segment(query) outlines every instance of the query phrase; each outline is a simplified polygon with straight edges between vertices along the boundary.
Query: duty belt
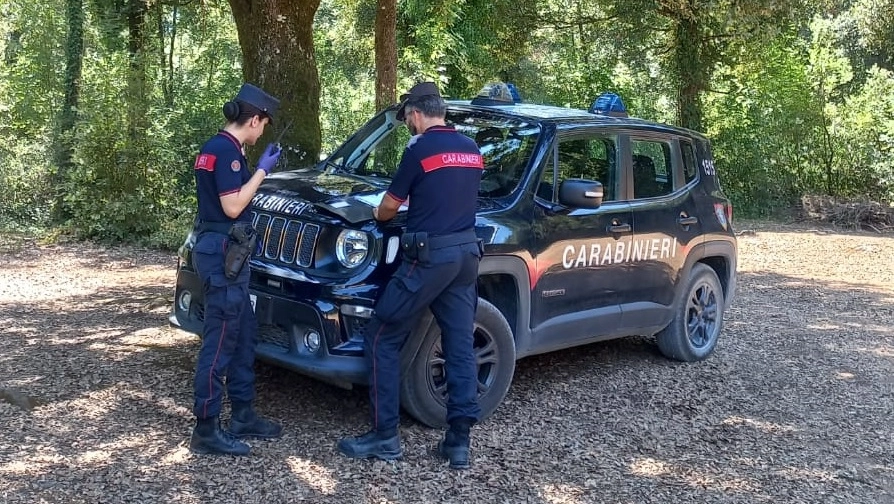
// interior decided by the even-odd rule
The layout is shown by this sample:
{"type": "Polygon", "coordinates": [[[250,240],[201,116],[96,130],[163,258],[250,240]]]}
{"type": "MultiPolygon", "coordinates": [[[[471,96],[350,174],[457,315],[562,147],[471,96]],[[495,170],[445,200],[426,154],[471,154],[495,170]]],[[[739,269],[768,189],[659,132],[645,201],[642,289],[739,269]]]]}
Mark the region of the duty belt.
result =
{"type": "Polygon", "coordinates": [[[429,236],[428,240],[430,249],[435,250],[452,246],[463,244],[476,242],[478,239],[474,229],[445,235],[429,236]]]}
{"type": "Polygon", "coordinates": [[[227,222],[217,222],[205,221],[197,219],[194,225],[194,229],[196,233],[211,232],[228,235],[232,227],[236,222],[235,221],[227,222]]]}

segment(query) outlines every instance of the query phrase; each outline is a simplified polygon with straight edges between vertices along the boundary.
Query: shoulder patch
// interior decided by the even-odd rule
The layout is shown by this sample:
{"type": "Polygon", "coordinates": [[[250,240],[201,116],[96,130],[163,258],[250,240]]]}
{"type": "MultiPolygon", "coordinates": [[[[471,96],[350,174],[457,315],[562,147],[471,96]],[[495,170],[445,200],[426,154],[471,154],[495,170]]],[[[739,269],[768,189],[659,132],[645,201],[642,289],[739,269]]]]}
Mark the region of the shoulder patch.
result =
{"type": "Polygon", "coordinates": [[[216,159],[216,155],[203,153],[197,156],[194,166],[194,170],[203,170],[213,172],[214,170],[216,159]]]}
{"type": "Polygon", "coordinates": [[[236,160],[233,160],[230,166],[231,168],[234,172],[239,172],[241,169],[241,165],[240,161],[236,160]]]}

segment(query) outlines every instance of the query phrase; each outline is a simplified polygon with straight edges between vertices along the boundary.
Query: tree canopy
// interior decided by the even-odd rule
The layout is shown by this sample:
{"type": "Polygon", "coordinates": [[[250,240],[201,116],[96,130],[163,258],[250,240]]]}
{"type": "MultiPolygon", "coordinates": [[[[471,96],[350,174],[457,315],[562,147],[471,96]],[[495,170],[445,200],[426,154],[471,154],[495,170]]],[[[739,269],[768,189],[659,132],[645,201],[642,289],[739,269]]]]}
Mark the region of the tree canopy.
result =
{"type": "Polygon", "coordinates": [[[272,137],[290,120],[295,123],[284,139],[289,148],[278,170],[308,165],[332,149],[371,114],[394,101],[396,93],[422,79],[437,80],[448,97],[472,97],[485,82],[500,80],[515,82],[525,100],[584,108],[606,89],[621,94],[633,115],[680,125],[704,132],[713,140],[717,168],[739,215],[763,216],[790,210],[805,193],[894,202],[894,0],[827,0],[812,3],[760,0],[404,0],[202,0],[198,2],[131,0],[0,0],[0,115],[0,179],[7,189],[0,196],[0,224],[59,226],[79,236],[176,246],[195,213],[192,161],[201,143],[224,123],[220,107],[246,81],[257,83],[282,99],[281,120],[268,134],[272,137]]]}

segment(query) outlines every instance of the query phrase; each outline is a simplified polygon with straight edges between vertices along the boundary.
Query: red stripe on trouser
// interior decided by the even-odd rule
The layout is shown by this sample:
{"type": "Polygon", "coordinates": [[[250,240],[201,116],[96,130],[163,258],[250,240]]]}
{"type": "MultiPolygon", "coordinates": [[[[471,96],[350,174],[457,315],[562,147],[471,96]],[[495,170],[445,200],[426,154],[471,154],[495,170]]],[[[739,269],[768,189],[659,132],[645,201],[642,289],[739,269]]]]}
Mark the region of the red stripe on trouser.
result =
{"type": "Polygon", "coordinates": [[[378,429],[378,393],[376,357],[376,351],[379,338],[386,324],[382,323],[379,328],[374,339],[372,351],[373,381],[374,399],[373,403],[374,423],[373,429],[378,429]]]}
{"type": "MultiPolygon", "coordinates": [[[[373,414],[374,424],[373,428],[377,431],[379,426],[378,421],[378,387],[377,378],[376,351],[379,338],[387,324],[383,321],[380,325],[373,342],[372,354],[373,394],[373,414]]],[[[407,275],[411,274],[419,261],[414,260],[407,274],[407,275]]]]}
{"type": "Polygon", "coordinates": [[[209,386],[208,400],[207,398],[203,406],[203,418],[207,418],[207,406],[213,396],[213,375],[216,364],[225,335],[226,331],[226,321],[224,321],[222,327],[218,345],[216,353],[209,370],[209,378],[208,382],[209,386]]]}

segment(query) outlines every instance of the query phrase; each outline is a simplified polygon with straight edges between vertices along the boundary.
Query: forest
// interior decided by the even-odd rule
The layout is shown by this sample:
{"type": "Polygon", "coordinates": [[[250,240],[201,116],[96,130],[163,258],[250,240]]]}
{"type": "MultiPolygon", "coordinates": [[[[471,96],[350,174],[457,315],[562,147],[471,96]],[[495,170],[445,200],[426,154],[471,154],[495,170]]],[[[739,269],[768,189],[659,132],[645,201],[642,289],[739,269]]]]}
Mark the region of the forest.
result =
{"type": "Polygon", "coordinates": [[[0,229],[52,230],[79,238],[172,248],[180,244],[196,213],[192,163],[200,145],[224,123],[221,107],[245,81],[256,83],[282,98],[281,119],[258,143],[263,147],[288,121],[295,122],[283,139],[288,148],[277,170],[306,166],[331,150],[376,111],[394,102],[398,94],[419,80],[436,80],[447,97],[470,98],[488,81],[514,82],[526,101],[585,108],[601,93],[609,90],[623,97],[631,115],[698,130],[712,139],[716,168],[738,216],[769,218],[793,215],[807,196],[878,203],[890,209],[894,195],[894,0],[499,0],[42,0],[0,0],[0,229]]]}

